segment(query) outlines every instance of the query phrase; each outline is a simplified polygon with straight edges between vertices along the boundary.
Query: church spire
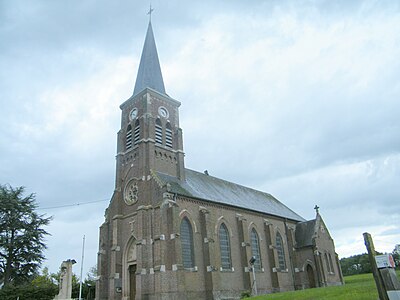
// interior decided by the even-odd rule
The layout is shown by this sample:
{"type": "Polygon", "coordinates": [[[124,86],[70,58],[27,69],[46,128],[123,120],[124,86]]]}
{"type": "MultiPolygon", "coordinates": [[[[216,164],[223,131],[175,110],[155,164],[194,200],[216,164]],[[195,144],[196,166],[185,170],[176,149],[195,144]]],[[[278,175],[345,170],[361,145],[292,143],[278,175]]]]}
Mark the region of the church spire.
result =
{"type": "Polygon", "coordinates": [[[142,53],[139,67],[134,90],[133,95],[135,95],[141,91],[146,88],[150,88],[162,94],[166,94],[162,75],[155,41],[152,28],[151,21],[150,19],[147,31],[142,53]]]}

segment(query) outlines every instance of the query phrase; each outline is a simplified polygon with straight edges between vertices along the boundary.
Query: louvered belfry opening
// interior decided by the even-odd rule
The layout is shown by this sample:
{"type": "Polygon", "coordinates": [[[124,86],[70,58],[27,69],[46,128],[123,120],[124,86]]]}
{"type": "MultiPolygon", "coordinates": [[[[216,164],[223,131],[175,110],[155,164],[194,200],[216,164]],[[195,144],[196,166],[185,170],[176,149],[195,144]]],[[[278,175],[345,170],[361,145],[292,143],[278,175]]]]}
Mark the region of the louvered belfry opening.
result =
{"type": "Polygon", "coordinates": [[[172,129],[170,123],[168,122],[166,126],[166,146],[170,148],[174,147],[173,146],[172,139],[172,129]]]}
{"type": "Polygon", "coordinates": [[[155,125],[155,140],[156,144],[161,145],[162,145],[163,141],[163,131],[162,124],[159,118],[157,118],[155,125]]]}
{"type": "Polygon", "coordinates": [[[130,150],[132,147],[132,126],[129,124],[127,128],[126,137],[126,150],[130,150]]]}

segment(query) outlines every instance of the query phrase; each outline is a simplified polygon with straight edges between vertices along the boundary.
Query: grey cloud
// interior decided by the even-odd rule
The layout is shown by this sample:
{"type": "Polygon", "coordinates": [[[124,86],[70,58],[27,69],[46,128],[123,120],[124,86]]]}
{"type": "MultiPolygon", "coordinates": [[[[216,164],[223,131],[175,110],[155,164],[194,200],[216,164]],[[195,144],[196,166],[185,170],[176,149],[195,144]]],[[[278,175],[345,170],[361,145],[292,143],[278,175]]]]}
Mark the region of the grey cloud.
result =
{"type": "MultiPolygon", "coordinates": [[[[377,3],[373,1],[304,1],[297,5],[290,1],[258,1],[252,4],[241,1],[202,2],[161,1],[155,2],[153,21],[167,92],[182,102],[181,115],[187,166],[200,171],[208,169],[212,175],[269,192],[307,219],[314,216],[313,206],[318,203],[333,235],[345,228],[366,228],[371,221],[392,226],[399,211],[397,184],[399,180],[399,120],[398,51],[400,35],[386,30],[380,31],[376,23],[392,28],[398,18],[399,5],[392,2],[377,3]],[[305,53],[294,53],[292,47],[309,37],[306,29],[336,30],[330,37],[334,38],[365,21],[376,25],[377,37],[347,55],[347,48],[335,51],[336,44],[322,44],[320,52],[314,53],[317,41],[313,41],[305,53]],[[371,74],[364,87],[356,67],[366,63],[362,73],[371,74]],[[353,175],[351,166],[370,161],[369,167],[353,175]],[[339,165],[344,167],[343,173],[335,173],[339,165]],[[294,33],[290,26],[302,29],[294,33]],[[347,65],[343,56],[354,64],[347,65]]],[[[0,120],[0,182],[27,186],[28,191],[36,192],[41,207],[45,207],[99,200],[111,197],[114,186],[116,132],[119,128],[119,104],[131,95],[136,70],[123,70],[128,74],[117,74],[117,69],[105,70],[120,57],[129,57],[137,63],[143,43],[147,21],[147,4],[128,1],[113,3],[107,1],[15,2],[1,2],[0,16],[0,100],[2,116],[0,120]],[[122,90],[110,92],[109,121],[89,117],[101,97],[100,88],[116,85],[122,90]],[[61,100],[73,107],[65,120],[51,119],[52,114],[66,110],[56,102],[61,100]],[[101,130],[101,138],[78,134],[82,130],[101,130]],[[61,123],[49,130],[50,122],[61,123]],[[129,83],[120,84],[122,78],[128,78],[129,83]],[[91,82],[99,87],[85,87],[91,82]],[[81,127],[88,119],[89,126],[81,127]]],[[[60,245],[64,236],[75,236],[68,249],[80,249],[80,232],[84,229],[91,238],[89,256],[94,258],[97,251],[97,230],[102,221],[107,201],[91,205],[42,211],[55,216],[48,254],[49,264],[57,267],[66,254],[60,245]]],[[[81,254],[74,250],[75,258],[81,254]]]]}

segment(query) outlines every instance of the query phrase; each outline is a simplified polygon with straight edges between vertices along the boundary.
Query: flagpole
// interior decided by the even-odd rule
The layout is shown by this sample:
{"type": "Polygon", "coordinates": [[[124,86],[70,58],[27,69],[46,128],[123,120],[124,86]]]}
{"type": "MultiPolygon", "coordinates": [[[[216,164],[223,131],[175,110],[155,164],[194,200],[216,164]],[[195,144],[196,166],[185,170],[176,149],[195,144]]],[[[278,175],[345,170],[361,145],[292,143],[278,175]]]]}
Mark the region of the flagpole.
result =
{"type": "Polygon", "coordinates": [[[85,239],[85,234],[83,237],[82,255],[81,265],[80,278],[80,283],[79,296],[79,300],[83,299],[81,298],[82,294],[82,286],[83,270],[84,255],[85,239]]]}

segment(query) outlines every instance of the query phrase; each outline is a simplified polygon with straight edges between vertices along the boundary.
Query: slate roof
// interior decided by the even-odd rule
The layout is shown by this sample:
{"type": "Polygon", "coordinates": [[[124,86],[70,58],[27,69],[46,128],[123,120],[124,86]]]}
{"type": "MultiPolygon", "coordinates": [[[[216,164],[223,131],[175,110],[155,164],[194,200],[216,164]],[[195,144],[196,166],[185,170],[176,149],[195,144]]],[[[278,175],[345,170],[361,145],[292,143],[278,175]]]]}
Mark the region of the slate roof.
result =
{"type": "Polygon", "coordinates": [[[149,22],[145,40],[143,48],[140,62],[133,95],[135,95],[141,91],[146,88],[151,88],[163,94],[166,94],[157,51],[156,45],[152,28],[151,22],[149,22]]]}
{"type": "Polygon", "coordinates": [[[221,179],[188,169],[185,169],[186,180],[182,181],[177,178],[158,172],[156,174],[163,184],[169,184],[171,193],[197,198],[202,200],[246,209],[289,219],[301,222],[305,220],[271,195],[267,193],[259,191],[230,182],[221,179]]]}
{"type": "Polygon", "coordinates": [[[313,239],[316,233],[316,219],[312,220],[306,221],[305,222],[301,222],[296,224],[295,237],[296,243],[296,247],[299,248],[305,247],[314,245],[313,244],[313,239]]]}

